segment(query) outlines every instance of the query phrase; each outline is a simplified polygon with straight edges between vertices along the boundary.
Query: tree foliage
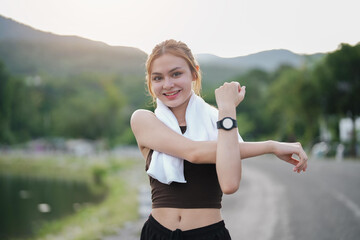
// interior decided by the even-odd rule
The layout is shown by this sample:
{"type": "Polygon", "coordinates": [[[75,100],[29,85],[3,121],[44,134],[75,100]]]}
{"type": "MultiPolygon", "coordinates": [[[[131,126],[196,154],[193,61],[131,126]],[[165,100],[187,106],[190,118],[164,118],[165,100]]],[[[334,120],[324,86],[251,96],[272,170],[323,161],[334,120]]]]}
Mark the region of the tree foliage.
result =
{"type": "Polygon", "coordinates": [[[360,48],[360,44],[353,46],[346,44],[341,44],[339,49],[336,51],[327,55],[323,62],[316,70],[318,84],[321,86],[321,92],[323,108],[325,114],[334,114],[344,116],[350,115],[351,116],[360,116],[360,48]]]}
{"type": "MultiPolygon", "coordinates": [[[[153,109],[150,98],[146,92],[144,78],[137,75],[123,75],[116,73],[87,73],[56,75],[49,75],[42,73],[26,77],[15,77],[6,70],[4,64],[0,63],[0,144],[10,144],[25,141],[32,138],[43,137],[54,137],[100,139],[108,140],[112,144],[120,143],[124,144],[135,143],[129,124],[130,116],[135,109],[142,108],[153,109]]],[[[240,132],[244,139],[248,141],[254,140],[271,139],[286,141],[300,141],[311,144],[319,137],[319,122],[330,116],[333,119],[349,115],[354,118],[360,115],[360,44],[353,46],[342,44],[338,50],[328,54],[321,62],[297,68],[285,65],[272,72],[255,69],[222,81],[237,81],[242,85],[246,85],[246,99],[239,105],[237,118],[240,132]]],[[[214,92],[215,87],[204,80],[202,95],[207,102],[216,106],[214,92]]]]}
{"type": "Polygon", "coordinates": [[[273,83],[269,89],[267,99],[267,116],[274,119],[273,126],[276,135],[279,139],[287,141],[298,141],[300,140],[308,142],[315,138],[318,132],[319,104],[316,102],[317,98],[317,89],[314,85],[311,73],[306,69],[302,69],[286,68],[277,73],[273,83]]]}
{"type": "Polygon", "coordinates": [[[0,140],[0,144],[11,144],[25,141],[33,138],[44,137],[56,137],[98,139],[105,139],[114,144],[120,141],[124,143],[134,143],[134,139],[128,132],[130,115],[137,107],[144,107],[144,103],[148,101],[143,89],[143,85],[139,84],[139,79],[133,79],[129,77],[125,79],[118,75],[107,75],[85,74],[75,75],[68,78],[39,76],[24,78],[16,78],[10,75],[1,63],[0,68],[0,140]]]}
{"type": "Polygon", "coordinates": [[[4,66],[0,61],[0,136],[1,142],[8,143],[8,144],[17,142],[20,138],[27,139],[32,133],[36,133],[38,129],[37,129],[34,118],[31,118],[31,113],[37,101],[30,101],[30,94],[25,87],[21,79],[13,77],[7,72],[4,66]]]}
{"type": "Polygon", "coordinates": [[[360,46],[360,42],[357,45],[353,46],[346,44],[341,44],[338,50],[328,54],[322,63],[315,69],[316,81],[319,86],[321,98],[321,104],[324,116],[333,118],[348,117],[352,118],[353,123],[353,127],[351,141],[351,155],[356,156],[356,138],[355,119],[360,116],[360,46]]]}

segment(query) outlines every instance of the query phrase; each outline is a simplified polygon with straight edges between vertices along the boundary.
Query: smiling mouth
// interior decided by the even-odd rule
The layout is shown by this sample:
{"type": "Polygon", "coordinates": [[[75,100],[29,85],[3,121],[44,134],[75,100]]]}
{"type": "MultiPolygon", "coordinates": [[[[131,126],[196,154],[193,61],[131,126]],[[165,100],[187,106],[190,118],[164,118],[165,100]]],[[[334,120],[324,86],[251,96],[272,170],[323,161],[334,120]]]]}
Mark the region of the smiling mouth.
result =
{"type": "Polygon", "coordinates": [[[166,96],[171,96],[175,95],[181,91],[180,90],[176,91],[167,93],[162,94],[166,96]]]}

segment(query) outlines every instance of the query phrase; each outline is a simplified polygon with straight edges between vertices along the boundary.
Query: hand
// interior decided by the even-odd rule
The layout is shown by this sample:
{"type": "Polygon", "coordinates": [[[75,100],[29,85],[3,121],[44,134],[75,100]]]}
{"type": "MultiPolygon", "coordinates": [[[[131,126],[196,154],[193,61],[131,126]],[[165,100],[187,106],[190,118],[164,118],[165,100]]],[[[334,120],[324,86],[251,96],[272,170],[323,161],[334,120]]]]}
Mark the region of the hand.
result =
{"type": "Polygon", "coordinates": [[[237,82],[225,82],[224,84],[215,90],[215,95],[217,104],[219,109],[223,107],[228,107],[226,106],[234,107],[238,106],[243,100],[245,96],[245,86],[241,87],[241,85],[237,82]]]}
{"type": "Polygon", "coordinates": [[[299,142],[295,143],[274,142],[274,148],[273,152],[278,158],[287,162],[294,165],[293,171],[299,173],[302,171],[306,172],[307,166],[307,162],[308,158],[300,143],[299,142]],[[296,155],[299,159],[294,158],[296,155]]]}

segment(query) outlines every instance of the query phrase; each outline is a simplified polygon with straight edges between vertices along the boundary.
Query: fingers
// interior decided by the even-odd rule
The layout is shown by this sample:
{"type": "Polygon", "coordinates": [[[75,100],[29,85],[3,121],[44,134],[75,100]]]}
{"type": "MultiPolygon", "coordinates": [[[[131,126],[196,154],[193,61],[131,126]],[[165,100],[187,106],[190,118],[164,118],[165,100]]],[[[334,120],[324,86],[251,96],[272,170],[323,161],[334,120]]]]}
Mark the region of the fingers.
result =
{"type": "Polygon", "coordinates": [[[216,100],[218,107],[225,105],[233,104],[236,106],[235,107],[244,99],[245,95],[245,86],[241,87],[240,83],[236,82],[225,82],[224,84],[215,90],[215,94],[216,100]]]}
{"type": "Polygon", "coordinates": [[[298,149],[297,154],[298,155],[300,159],[299,158],[297,165],[293,168],[294,172],[296,172],[300,173],[301,171],[305,172],[307,168],[307,164],[308,158],[300,143],[294,143],[296,144],[298,149]]]}
{"type": "Polygon", "coordinates": [[[239,84],[239,89],[240,98],[241,102],[245,97],[246,90],[246,86],[242,86],[241,88],[239,84]]]}
{"type": "Polygon", "coordinates": [[[246,87],[245,86],[241,86],[239,82],[234,82],[234,81],[229,83],[225,82],[223,86],[228,86],[232,88],[233,87],[237,90],[235,94],[236,104],[237,105],[242,102],[245,96],[246,91],[246,87]]]}
{"type": "Polygon", "coordinates": [[[298,165],[299,161],[296,159],[291,157],[287,162],[295,166],[294,168],[298,165]]]}
{"type": "Polygon", "coordinates": [[[233,89],[234,92],[241,93],[244,88],[245,90],[244,86],[241,86],[239,82],[231,81],[233,82],[226,82],[221,86],[217,89],[225,88],[228,89],[233,89]]]}
{"type": "Polygon", "coordinates": [[[233,82],[226,82],[219,88],[233,88],[235,90],[236,88],[238,93],[239,92],[241,91],[241,86],[239,82],[231,81],[233,82]]]}

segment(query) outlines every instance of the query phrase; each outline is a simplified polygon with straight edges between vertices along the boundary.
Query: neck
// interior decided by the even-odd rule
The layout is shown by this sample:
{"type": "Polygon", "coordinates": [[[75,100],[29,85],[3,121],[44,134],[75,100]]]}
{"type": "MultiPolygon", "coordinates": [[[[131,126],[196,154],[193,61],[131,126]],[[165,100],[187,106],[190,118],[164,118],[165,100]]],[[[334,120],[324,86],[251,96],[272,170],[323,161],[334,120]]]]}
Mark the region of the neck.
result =
{"type": "Polygon", "coordinates": [[[188,100],[187,103],[175,108],[170,108],[170,109],[173,113],[177,120],[180,126],[185,126],[186,124],[186,117],[185,119],[187,104],[188,106],[188,100]]]}
{"type": "Polygon", "coordinates": [[[179,126],[186,126],[186,110],[190,100],[191,96],[191,94],[189,97],[184,103],[179,106],[174,108],[170,108],[171,112],[172,111],[178,122],[179,126]]]}

